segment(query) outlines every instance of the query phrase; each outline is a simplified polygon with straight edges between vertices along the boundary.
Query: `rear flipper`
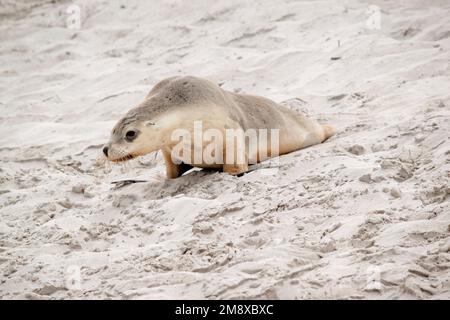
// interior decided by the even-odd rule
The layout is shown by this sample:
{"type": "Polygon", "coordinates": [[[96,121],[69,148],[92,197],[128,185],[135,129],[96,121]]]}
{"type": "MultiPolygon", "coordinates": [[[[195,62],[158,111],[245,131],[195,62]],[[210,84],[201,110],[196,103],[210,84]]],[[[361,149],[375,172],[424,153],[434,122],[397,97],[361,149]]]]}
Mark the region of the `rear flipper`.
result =
{"type": "Polygon", "coordinates": [[[324,137],[323,141],[327,140],[329,138],[335,134],[335,130],[332,126],[328,125],[324,124],[326,125],[322,125],[322,127],[324,131],[324,137]]]}

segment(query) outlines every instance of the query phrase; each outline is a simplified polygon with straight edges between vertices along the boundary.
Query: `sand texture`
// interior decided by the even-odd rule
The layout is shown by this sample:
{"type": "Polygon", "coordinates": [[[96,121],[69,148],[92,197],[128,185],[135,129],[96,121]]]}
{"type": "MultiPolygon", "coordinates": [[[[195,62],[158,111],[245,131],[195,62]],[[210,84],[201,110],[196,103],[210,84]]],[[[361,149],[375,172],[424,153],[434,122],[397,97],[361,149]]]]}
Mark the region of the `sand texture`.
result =
{"type": "Polygon", "coordinates": [[[76,1],[81,10],[81,29],[67,28],[69,1],[0,1],[0,298],[7,299],[106,299],[314,299],[450,299],[450,5],[449,1],[180,1],[76,1]],[[156,82],[172,75],[194,75],[213,80],[227,90],[257,94],[307,112],[312,117],[337,127],[337,134],[324,143],[280,157],[279,161],[268,161],[263,168],[240,177],[214,172],[196,171],[174,180],[166,180],[162,154],[151,154],[119,166],[103,162],[101,150],[118,118],[141,101],[156,82]],[[381,18],[379,29],[369,24],[371,6],[378,6],[381,18]],[[132,178],[148,181],[119,187],[110,182],[132,178]]]}

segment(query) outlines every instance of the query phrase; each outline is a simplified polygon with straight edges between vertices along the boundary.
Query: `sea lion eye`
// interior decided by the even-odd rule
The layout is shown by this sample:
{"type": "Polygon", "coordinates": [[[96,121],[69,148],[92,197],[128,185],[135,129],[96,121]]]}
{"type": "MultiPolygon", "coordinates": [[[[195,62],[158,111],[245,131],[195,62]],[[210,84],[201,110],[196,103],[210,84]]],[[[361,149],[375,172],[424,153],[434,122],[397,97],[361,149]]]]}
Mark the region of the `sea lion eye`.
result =
{"type": "Polygon", "coordinates": [[[137,134],[136,135],[136,131],[131,130],[126,132],[125,139],[130,142],[135,139],[137,134]]]}

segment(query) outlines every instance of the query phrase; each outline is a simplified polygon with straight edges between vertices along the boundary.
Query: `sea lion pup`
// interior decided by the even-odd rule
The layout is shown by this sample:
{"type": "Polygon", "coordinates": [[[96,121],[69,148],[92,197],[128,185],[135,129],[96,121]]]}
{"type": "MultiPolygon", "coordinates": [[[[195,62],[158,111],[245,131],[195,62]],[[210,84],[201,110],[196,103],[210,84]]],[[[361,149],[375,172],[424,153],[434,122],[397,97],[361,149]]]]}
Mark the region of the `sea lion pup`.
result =
{"type": "Polygon", "coordinates": [[[233,93],[222,89],[217,85],[205,79],[189,76],[167,78],[156,84],[142,103],[129,111],[113,128],[109,142],[104,146],[103,151],[108,160],[115,162],[125,161],[161,149],[165,160],[167,177],[175,179],[193,167],[217,169],[235,175],[248,172],[248,165],[276,156],[295,151],[322,142],[334,134],[333,127],[321,125],[314,120],[306,118],[303,114],[288,109],[266,98],[250,95],[233,93]],[[247,132],[251,132],[259,140],[250,144],[247,132]],[[244,136],[244,143],[239,143],[235,138],[244,136]],[[201,157],[206,151],[210,155],[209,159],[201,157]],[[231,131],[239,134],[228,136],[231,131]],[[274,133],[267,138],[267,131],[274,133]],[[205,138],[206,131],[210,132],[205,138]]]}

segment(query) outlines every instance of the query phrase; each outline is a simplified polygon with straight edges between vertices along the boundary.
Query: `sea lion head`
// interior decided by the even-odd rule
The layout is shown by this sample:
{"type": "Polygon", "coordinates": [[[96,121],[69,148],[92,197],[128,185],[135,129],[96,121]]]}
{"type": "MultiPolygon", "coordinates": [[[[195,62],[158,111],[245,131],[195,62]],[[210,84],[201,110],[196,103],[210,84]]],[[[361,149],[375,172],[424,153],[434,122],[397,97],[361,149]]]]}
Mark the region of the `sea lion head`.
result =
{"type": "Polygon", "coordinates": [[[114,162],[120,162],[132,159],[160,149],[162,140],[162,128],[158,121],[159,117],[147,106],[143,105],[130,110],[114,127],[111,133],[109,141],[103,148],[103,152],[107,159],[114,162]]]}

